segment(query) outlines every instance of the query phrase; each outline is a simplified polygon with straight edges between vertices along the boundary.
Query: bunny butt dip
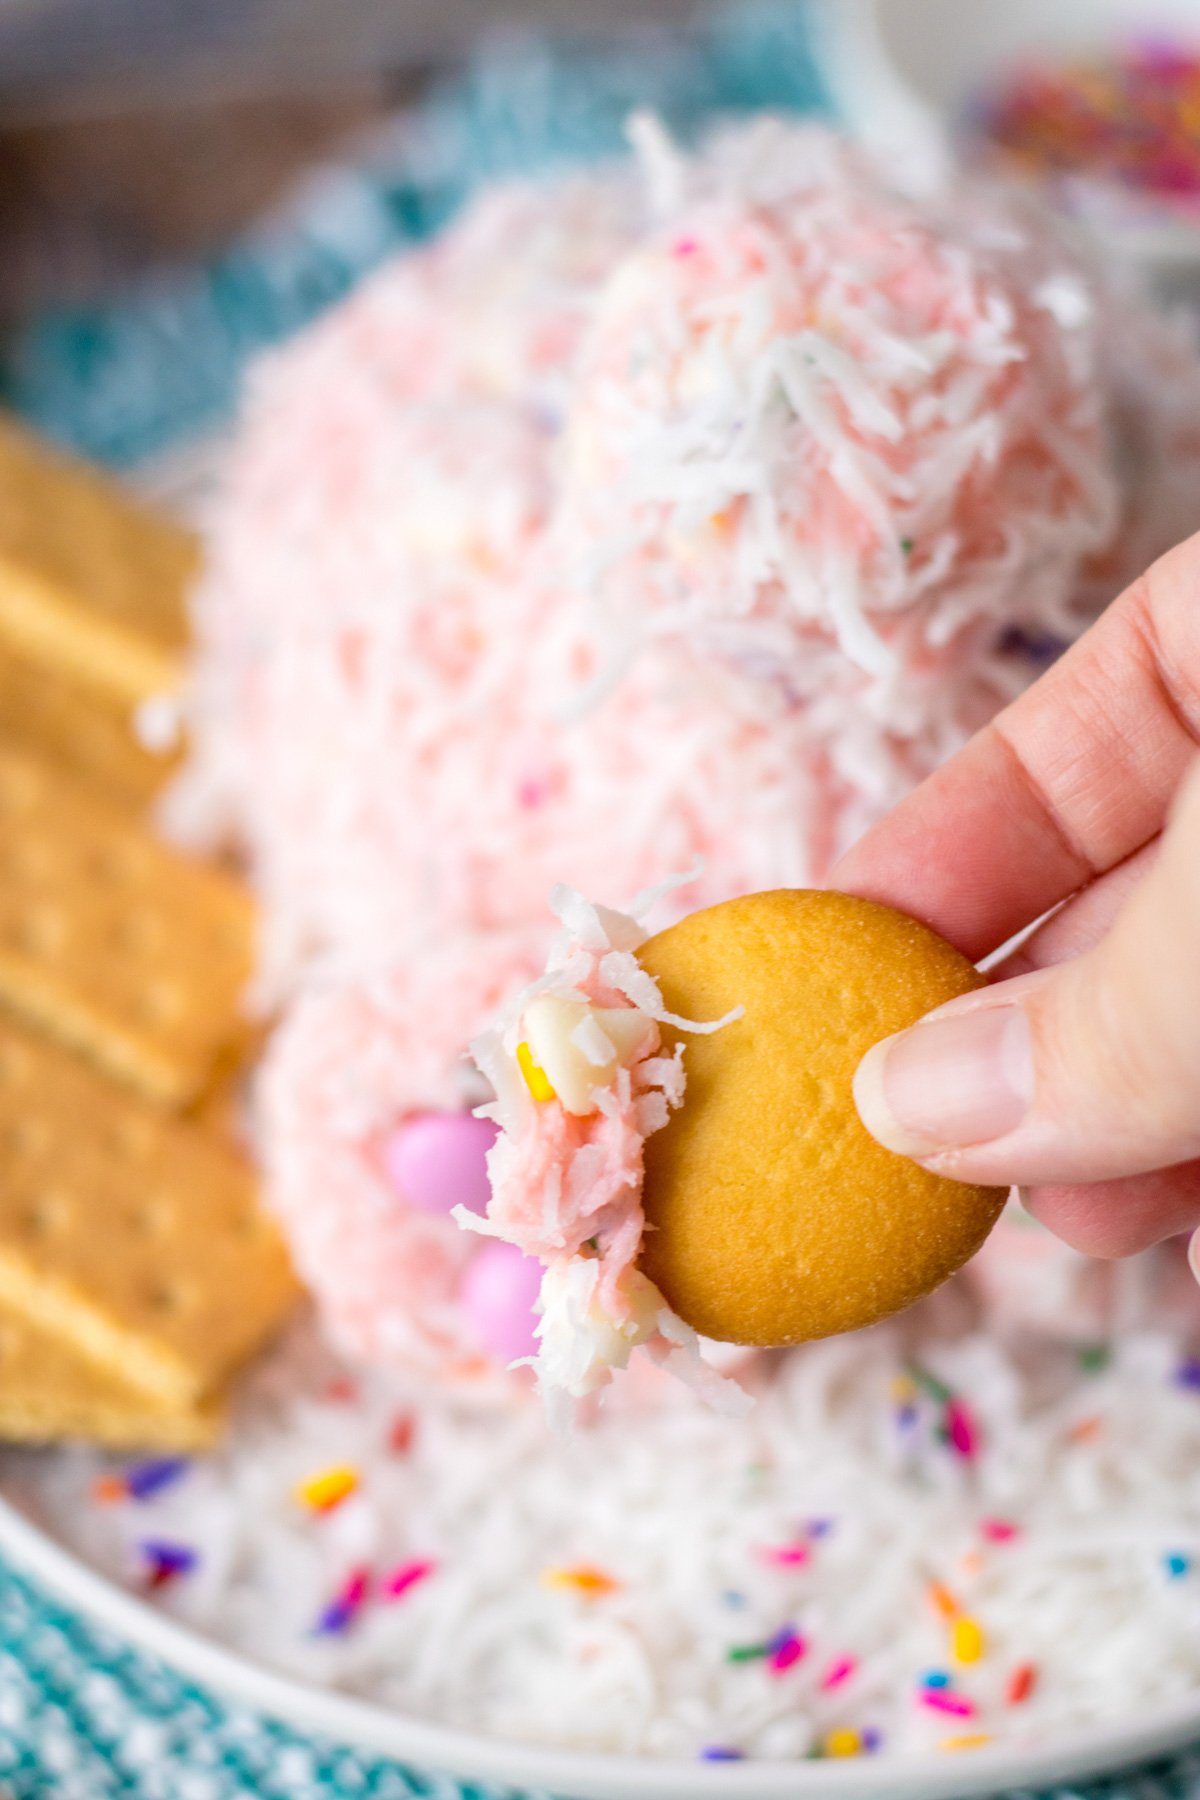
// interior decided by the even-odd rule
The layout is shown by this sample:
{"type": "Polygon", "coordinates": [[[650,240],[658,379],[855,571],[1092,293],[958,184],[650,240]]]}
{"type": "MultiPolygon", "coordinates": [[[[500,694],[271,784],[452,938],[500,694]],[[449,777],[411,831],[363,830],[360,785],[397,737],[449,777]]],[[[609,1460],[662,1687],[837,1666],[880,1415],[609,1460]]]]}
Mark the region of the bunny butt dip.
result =
{"type": "Polygon", "coordinates": [[[73,1449],[19,1464],[64,1544],[145,1595],[147,1534],[194,1549],[196,1566],[148,1601],[259,1664],[413,1719],[522,1746],[693,1761],[747,1759],[741,1787],[803,1785],[813,1756],[896,1757],[849,1780],[882,1790],[939,1749],[1091,1741],[1122,1713],[1138,1728],[1200,1683],[1200,1297],[1177,1250],[1110,1276],[1022,1223],[995,1192],[941,1183],[868,1139],[850,1093],[863,1050],[979,980],[968,961],[903,917],[819,889],[839,852],[1024,687],[1127,581],[1193,526],[1200,483],[1200,362],[1185,333],[1119,284],[1113,257],[1028,200],[958,171],[928,192],[814,124],[757,118],[680,149],[643,122],[632,158],[481,190],[432,240],[391,257],[320,319],[256,361],[209,510],[187,705],[188,766],[168,805],[177,836],[230,847],[253,885],[263,929],[258,991],[274,1018],[257,1085],[255,1152],[313,1313],[246,1386],[224,1442],[145,1506],[92,1497],[112,1462],[73,1449]],[[632,922],[576,896],[628,896],[704,865],[632,922]],[[546,897],[559,881],[563,932],[550,960],[546,897]],[[302,1499],[333,1477],[346,1490],[331,1514],[302,1499]],[[577,1429],[549,1432],[542,1397],[577,1429]]]}
{"type": "Polygon", "coordinates": [[[194,843],[230,835],[246,854],[263,907],[263,991],[291,995],[318,958],[369,971],[497,933],[531,933],[557,880],[588,893],[637,893],[671,867],[706,866],[693,906],[772,886],[820,881],[838,852],[998,709],[1111,593],[1137,498],[1139,558],[1181,535],[1200,467],[1197,363],[1142,302],[1123,304],[1057,221],[1000,188],[972,181],[916,196],[862,152],[817,126],[760,118],[683,152],[643,121],[631,162],[485,192],[436,243],[387,264],[346,302],[256,367],[212,524],[207,566],[193,603],[198,646],[188,711],[193,760],[169,807],[174,829],[194,843]]]}
{"type": "Polygon", "coordinates": [[[260,991],[283,1015],[264,1070],[261,1140],[269,1193],[303,1274],[346,1350],[377,1363],[460,1370],[489,1349],[462,1303],[504,1285],[498,1259],[478,1268],[449,1211],[413,1204],[412,1144],[466,1130],[426,1122],[480,1103],[459,1081],[468,1044],[500,1001],[545,968],[544,898],[559,880],[586,894],[638,893],[672,867],[704,873],[664,901],[663,922],[740,894],[821,882],[836,855],[1030,680],[1115,589],[1127,554],[1146,561],[1178,535],[1200,478],[1200,369],[1193,349],[1026,199],[972,180],[922,196],[824,128],[769,119],[734,127],[684,154],[643,121],[630,162],[485,192],[431,245],[388,263],[330,315],[257,364],[211,523],[206,570],[196,593],[188,773],[169,801],[173,826],[193,843],[233,839],[262,904],[260,991]]]}
{"type": "Polygon", "coordinates": [[[672,1014],[635,954],[648,937],[639,920],[672,884],[638,897],[628,915],[590,902],[566,887],[555,888],[550,905],[563,926],[551,949],[547,970],[507,1007],[497,1027],[474,1041],[472,1053],[496,1100],[478,1111],[500,1128],[487,1160],[493,1193],[485,1215],[461,1207],[455,1217],[467,1230],[497,1236],[544,1265],[533,1366],[552,1421],[566,1422],[575,1402],[605,1387],[639,1347],[725,1410],[738,1411],[746,1397],[702,1360],[698,1337],[667,1305],[658,1289],[636,1266],[646,1226],[641,1201],[644,1143],[683,1101],[686,1082],[684,1044],[664,1051],[660,1025],[685,1033],[715,1033],[738,1017],[737,1007],[711,1022],[688,1021],[672,1014]]]}

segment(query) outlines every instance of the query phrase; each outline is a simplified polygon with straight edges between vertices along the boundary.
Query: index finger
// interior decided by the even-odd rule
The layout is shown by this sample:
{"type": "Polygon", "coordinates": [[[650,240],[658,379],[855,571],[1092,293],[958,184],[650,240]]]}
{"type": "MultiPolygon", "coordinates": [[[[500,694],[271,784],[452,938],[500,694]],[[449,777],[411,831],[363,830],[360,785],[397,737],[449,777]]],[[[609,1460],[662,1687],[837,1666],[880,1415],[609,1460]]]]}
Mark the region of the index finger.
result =
{"type": "Polygon", "coordinates": [[[886,902],[923,920],[976,960],[1095,877],[1124,860],[1160,831],[1171,797],[1200,741],[1200,533],[1158,560],[1044,676],[857,843],[831,872],[830,885],[886,902]]]}

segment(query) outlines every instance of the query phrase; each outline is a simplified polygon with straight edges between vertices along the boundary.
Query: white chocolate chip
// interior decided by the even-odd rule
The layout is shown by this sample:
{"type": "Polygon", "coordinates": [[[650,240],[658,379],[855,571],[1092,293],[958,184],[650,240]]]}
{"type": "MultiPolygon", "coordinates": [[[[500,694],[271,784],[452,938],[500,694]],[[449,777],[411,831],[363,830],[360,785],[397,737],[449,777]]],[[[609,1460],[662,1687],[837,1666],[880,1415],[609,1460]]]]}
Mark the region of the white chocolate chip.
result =
{"type": "Polygon", "coordinates": [[[618,1066],[629,1062],[658,1035],[654,1022],[638,1009],[601,1007],[543,994],[531,1001],[524,1015],[524,1034],[534,1062],[541,1068],[565,1110],[577,1116],[586,1116],[596,1110],[595,1091],[610,1084],[618,1066]]]}

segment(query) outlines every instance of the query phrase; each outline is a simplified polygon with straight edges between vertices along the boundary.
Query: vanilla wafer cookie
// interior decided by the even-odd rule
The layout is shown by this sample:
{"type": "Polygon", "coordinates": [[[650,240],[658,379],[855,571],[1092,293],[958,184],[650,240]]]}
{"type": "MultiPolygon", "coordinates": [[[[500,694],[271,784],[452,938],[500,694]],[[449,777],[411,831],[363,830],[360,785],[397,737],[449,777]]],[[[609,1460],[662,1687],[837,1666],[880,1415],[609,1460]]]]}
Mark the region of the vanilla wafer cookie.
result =
{"type": "Polygon", "coordinates": [[[90,786],[116,804],[143,814],[181,762],[178,750],[159,754],[146,748],[137,735],[134,704],[78,682],[14,652],[0,640],[0,741],[36,754],[90,786]]]}
{"type": "Polygon", "coordinates": [[[120,811],[39,759],[0,744],[0,1002],[163,1104],[184,1106],[201,1094],[248,1030],[240,1015],[240,998],[252,970],[253,910],[246,892],[224,872],[178,854],[120,811]]]}
{"type": "Polygon", "coordinates": [[[199,562],[194,535],[131,498],[110,478],[38,442],[13,419],[0,414],[0,635],[33,659],[132,702],[178,685],[186,641],[185,593],[199,562]]]}
{"type": "Polygon", "coordinates": [[[294,1280],[276,1227],[259,1206],[254,1176],[244,1159],[202,1129],[147,1105],[67,1052],[0,1017],[0,1306],[30,1321],[165,1406],[191,1406],[212,1392],[278,1325],[296,1297],[294,1280]]]}
{"type": "Polygon", "coordinates": [[[119,1451],[192,1451],[211,1447],[220,1433],[224,1407],[219,1399],[206,1400],[195,1406],[167,1405],[156,1401],[80,1353],[73,1345],[30,1319],[0,1307],[0,1441],[40,1444],[76,1438],[119,1451]]]}

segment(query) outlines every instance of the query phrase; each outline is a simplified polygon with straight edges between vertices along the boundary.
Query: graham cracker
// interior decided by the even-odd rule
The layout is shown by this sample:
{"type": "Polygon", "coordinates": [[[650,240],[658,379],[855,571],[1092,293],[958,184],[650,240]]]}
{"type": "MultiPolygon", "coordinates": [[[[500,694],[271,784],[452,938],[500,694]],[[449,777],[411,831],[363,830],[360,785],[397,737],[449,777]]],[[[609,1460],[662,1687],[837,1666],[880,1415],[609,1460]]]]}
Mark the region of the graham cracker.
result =
{"type": "Polygon", "coordinates": [[[223,1406],[218,1400],[206,1400],[193,1407],[168,1407],[160,1405],[28,1318],[0,1307],[0,1440],[37,1444],[77,1438],[120,1451],[190,1451],[208,1448],[217,1440],[223,1421],[223,1406]]]}
{"type": "Polygon", "coordinates": [[[296,1298],[296,1286],[278,1231],[259,1206],[252,1169],[236,1151],[201,1128],[148,1105],[61,1049],[0,1014],[0,1307],[30,1322],[164,1407],[190,1407],[214,1391],[278,1326],[296,1298]]]}
{"type": "Polygon", "coordinates": [[[162,1104],[181,1107],[197,1099],[249,1030],[239,1015],[240,999],[252,969],[254,914],[247,892],[227,873],[177,853],[112,805],[40,760],[0,743],[0,1003],[162,1104]]]}
{"type": "Polygon", "coordinates": [[[189,1108],[184,1116],[198,1127],[230,1144],[245,1147],[249,1141],[249,1064],[234,1067],[220,1074],[209,1089],[189,1108]]]}
{"type": "Polygon", "coordinates": [[[14,652],[0,639],[0,740],[42,757],[129,811],[145,813],[181,760],[179,751],[159,755],[144,748],[135,733],[132,703],[84,686],[14,652]]]}
{"type": "Polygon", "coordinates": [[[177,686],[187,637],[184,595],[198,567],[198,546],[193,534],[129,497],[113,480],[36,440],[10,417],[0,414],[0,636],[32,659],[132,702],[177,686]]]}

